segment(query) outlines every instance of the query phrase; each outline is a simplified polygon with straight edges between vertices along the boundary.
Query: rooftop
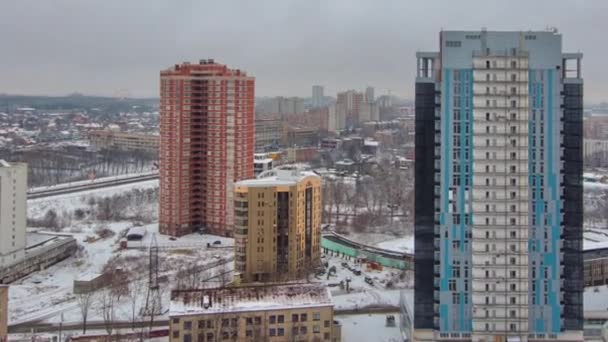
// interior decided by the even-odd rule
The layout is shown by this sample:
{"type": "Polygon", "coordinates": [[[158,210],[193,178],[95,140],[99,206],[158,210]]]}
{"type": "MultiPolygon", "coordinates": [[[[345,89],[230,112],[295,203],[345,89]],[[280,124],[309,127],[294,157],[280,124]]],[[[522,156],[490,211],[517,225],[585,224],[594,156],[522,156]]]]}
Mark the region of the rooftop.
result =
{"type": "Polygon", "coordinates": [[[301,181],[305,178],[311,176],[318,177],[318,175],[310,171],[304,171],[297,169],[273,169],[262,173],[255,179],[244,180],[236,183],[237,186],[256,187],[272,186],[279,185],[285,185],[289,186],[294,185],[301,181]]]}
{"type": "Polygon", "coordinates": [[[330,292],[322,283],[288,283],[290,284],[263,285],[185,290],[175,290],[171,292],[170,316],[200,314],[226,313],[299,308],[323,306],[329,306],[333,304],[330,292]]]}

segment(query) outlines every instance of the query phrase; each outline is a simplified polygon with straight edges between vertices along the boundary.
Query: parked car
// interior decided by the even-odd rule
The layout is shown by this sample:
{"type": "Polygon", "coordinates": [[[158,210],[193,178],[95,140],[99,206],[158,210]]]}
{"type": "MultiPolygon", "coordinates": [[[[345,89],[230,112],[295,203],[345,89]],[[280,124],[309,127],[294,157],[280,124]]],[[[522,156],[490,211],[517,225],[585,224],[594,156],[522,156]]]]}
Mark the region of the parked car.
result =
{"type": "Polygon", "coordinates": [[[364,279],[364,281],[370,285],[373,285],[373,281],[371,277],[366,276],[364,279]]]}
{"type": "Polygon", "coordinates": [[[213,245],[220,245],[221,243],[221,241],[219,240],[217,240],[213,242],[213,245]]]}
{"type": "Polygon", "coordinates": [[[351,268],[352,273],[358,276],[360,276],[362,273],[360,269],[356,268],[351,268]]]}
{"type": "Polygon", "coordinates": [[[168,240],[175,241],[177,240],[177,238],[172,236],[168,238],[170,239],[168,240]]]}

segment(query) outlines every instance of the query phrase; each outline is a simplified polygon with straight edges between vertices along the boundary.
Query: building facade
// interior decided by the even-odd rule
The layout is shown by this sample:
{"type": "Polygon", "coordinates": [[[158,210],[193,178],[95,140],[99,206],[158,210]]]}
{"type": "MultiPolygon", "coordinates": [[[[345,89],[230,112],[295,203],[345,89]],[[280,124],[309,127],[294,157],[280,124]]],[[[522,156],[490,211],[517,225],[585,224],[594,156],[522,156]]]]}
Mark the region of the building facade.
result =
{"type": "Polygon", "coordinates": [[[583,153],[584,157],[588,157],[597,156],[603,159],[606,159],[608,152],[608,140],[594,139],[584,139],[583,144],[583,153]]]}
{"type": "Polygon", "coordinates": [[[157,154],[159,150],[159,135],[127,132],[118,132],[110,130],[95,130],[88,132],[90,144],[98,148],[105,149],[113,148],[130,151],[144,151],[157,154]]]}
{"type": "Polygon", "coordinates": [[[16,263],[22,260],[25,256],[26,238],[27,196],[27,164],[23,163],[9,163],[0,159],[0,268],[16,263]]]}
{"type": "Polygon", "coordinates": [[[313,85],[312,88],[312,107],[315,108],[319,108],[323,106],[324,104],[324,87],[320,85],[313,85]]]}
{"type": "Polygon", "coordinates": [[[273,118],[255,118],[255,151],[263,152],[267,149],[275,149],[280,146],[280,144],[283,138],[283,124],[282,120],[273,118]]]}
{"type": "Polygon", "coordinates": [[[159,225],[160,233],[179,236],[198,230],[231,237],[233,224],[233,205],[234,181],[253,178],[254,130],[254,79],[241,70],[231,69],[212,60],[202,60],[197,64],[183,63],[161,72],[160,177],[160,196],[159,225]]]}
{"type": "Polygon", "coordinates": [[[551,340],[582,341],[583,304],[582,213],[582,80],[580,70],[581,54],[562,53],[562,36],[552,31],[532,32],[483,32],[443,31],[440,35],[440,52],[419,52],[416,86],[415,273],[414,340],[521,341],[551,340]]]}
{"type": "Polygon", "coordinates": [[[365,92],[365,103],[374,103],[375,101],[374,88],[370,86],[367,86],[365,92]]]}
{"type": "Polygon", "coordinates": [[[359,123],[359,119],[360,107],[363,102],[364,104],[364,94],[360,92],[353,90],[350,90],[337,94],[336,111],[339,112],[338,117],[344,117],[345,122],[347,126],[351,126],[355,125],[359,123]]]}
{"type": "Polygon", "coordinates": [[[0,342],[5,342],[9,340],[7,338],[8,334],[8,286],[0,285],[0,342]]]}
{"type": "Polygon", "coordinates": [[[265,177],[237,182],[235,192],[235,269],[243,282],[285,281],[304,277],[320,264],[321,212],[321,178],[313,173],[295,170],[275,170],[265,177]]]}
{"type": "Polygon", "coordinates": [[[270,157],[268,153],[255,153],[254,156],[254,174],[256,177],[260,174],[264,172],[272,169],[273,167],[274,160],[270,157]]]}
{"type": "Polygon", "coordinates": [[[219,341],[223,340],[240,341],[340,341],[341,327],[334,319],[333,304],[330,292],[322,283],[291,283],[285,284],[204,289],[200,290],[175,290],[171,292],[170,323],[170,341],[219,341]]]}

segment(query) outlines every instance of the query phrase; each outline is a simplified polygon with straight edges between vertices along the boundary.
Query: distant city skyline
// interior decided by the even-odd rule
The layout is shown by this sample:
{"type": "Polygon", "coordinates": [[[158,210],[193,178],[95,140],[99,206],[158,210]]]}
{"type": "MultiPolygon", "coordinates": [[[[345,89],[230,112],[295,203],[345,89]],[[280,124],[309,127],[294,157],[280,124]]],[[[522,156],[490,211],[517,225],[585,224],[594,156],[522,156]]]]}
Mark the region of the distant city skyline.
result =
{"type": "Polygon", "coordinates": [[[552,25],[568,37],[564,50],[580,49],[585,52],[585,100],[589,103],[608,101],[608,70],[603,63],[607,51],[601,34],[608,26],[603,17],[608,9],[607,1],[485,1],[477,0],[446,6],[443,1],[408,2],[393,0],[379,2],[346,0],[326,1],[267,0],[260,2],[230,1],[216,2],[210,7],[206,1],[191,2],[187,5],[158,0],[125,2],[117,0],[91,3],[68,0],[48,2],[26,0],[0,2],[0,39],[3,43],[3,61],[0,65],[0,93],[35,95],[63,95],[75,92],[91,95],[116,96],[123,93],[133,97],[158,97],[158,71],[177,62],[213,58],[229,65],[238,65],[256,77],[256,96],[310,96],[311,85],[324,85],[326,95],[333,96],[339,91],[349,89],[365,89],[365,85],[373,85],[378,96],[390,93],[405,98],[413,98],[415,71],[411,64],[415,52],[434,48],[426,37],[437,35],[437,30],[453,28],[477,30],[486,27],[491,30],[538,30],[552,25]],[[597,34],[590,34],[591,26],[597,34]]]}

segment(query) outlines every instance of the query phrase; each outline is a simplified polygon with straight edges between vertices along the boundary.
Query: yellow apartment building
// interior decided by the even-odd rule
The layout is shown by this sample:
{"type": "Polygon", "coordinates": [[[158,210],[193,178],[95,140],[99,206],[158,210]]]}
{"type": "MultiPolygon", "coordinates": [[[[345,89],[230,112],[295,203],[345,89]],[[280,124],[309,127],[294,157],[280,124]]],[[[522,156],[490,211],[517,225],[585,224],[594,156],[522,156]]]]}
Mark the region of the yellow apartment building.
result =
{"type": "Polygon", "coordinates": [[[235,184],[235,269],[238,282],[261,282],[294,280],[305,277],[320,264],[321,210],[321,178],[314,173],[296,170],[275,170],[263,173],[264,178],[241,181],[235,184]]]}

